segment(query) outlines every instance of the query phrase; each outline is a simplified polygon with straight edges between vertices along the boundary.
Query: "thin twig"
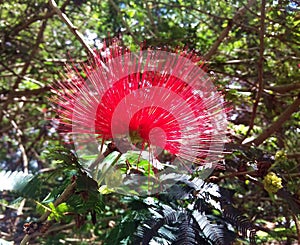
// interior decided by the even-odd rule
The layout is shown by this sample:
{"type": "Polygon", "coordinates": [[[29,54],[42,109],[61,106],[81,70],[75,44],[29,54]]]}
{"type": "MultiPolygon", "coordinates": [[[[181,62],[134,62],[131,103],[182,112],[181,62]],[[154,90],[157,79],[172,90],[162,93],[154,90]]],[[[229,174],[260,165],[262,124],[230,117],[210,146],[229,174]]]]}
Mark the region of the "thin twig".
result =
{"type": "Polygon", "coordinates": [[[177,8],[186,9],[195,11],[199,13],[201,13],[197,15],[202,15],[202,14],[206,15],[211,19],[216,19],[224,21],[225,20],[230,20],[230,18],[219,16],[221,15],[213,14],[212,12],[206,11],[200,8],[199,6],[195,5],[177,4],[169,2],[168,3],[160,1],[155,1],[156,4],[160,4],[166,6],[167,6],[174,9],[177,8]]]}
{"type": "Polygon", "coordinates": [[[227,175],[220,176],[215,179],[219,181],[220,181],[220,180],[228,178],[236,177],[237,176],[241,176],[250,175],[255,173],[257,172],[252,170],[250,171],[234,172],[227,175]]]}
{"type": "Polygon", "coordinates": [[[65,230],[71,229],[76,225],[75,222],[71,222],[71,223],[52,227],[45,232],[46,233],[36,232],[31,235],[31,239],[32,238],[40,236],[44,236],[43,235],[45,236],[51,233],[60,231],[65,230]]]}
{"type": "Polygon", "coordinates": [[[49,18],[53,16],[55,12],[53,11],[49,12],[49,10],[45,15],[41,16],[34,16],[26,21],[17,26],[9,35],[11,36],[15,36],[16,35],[21,31],[25,29],[32,24],[37,21],[44,20],[49,18]]]}
{"type": "Polygon", "coordinates": [[[120,16],[121,18],[121,20],[126,29],[126,30],[132,37],[135,43],[135,44],[139,44],[139,42],[137,38],[135,36],[131,30],[130,26],[128,24],[124,18],[123,18],[121,10],[119,8],[113,0],[109,0],[110,3],[120,16]]]}
{"type": "Polygon", "coordinates": [[[96,61],[101,64],[102,68],[107,69],[105,70],[109,69],[107,67],[101,59],[99,59],[97,55],[94,51],[88,44],[85,40],[85,39],[81,32],[79,32],[78,28],[73,24],[67,16],[67,15],[62,12],[61,9],[59,9],[55,1],[53,0],[49,0],[49,3],[51,7],[56,13],[63,22],[66,23],[66,24],[70,30],[74,35],[76,38],[83,46],[94,61],[96,61]]]}
{"type": "Polygon", "coordinates": [[[3,111],[7,109],[11,100],[12,97],[13,99],[13,94],[16,89],[18,88],[30,65],[33,58],[37,53],[38,52],[40,43],[43,41],[43,35],[46,27],[47,19],[42,22],[42,23],[37,36],[36,41],[30,54],[29,55],[28,60],[24,65],[20,73],[17,77],[17,79],[12,88],[8,94],[7,101],[3,104],[2,109],[1,111],[0,109],[0,121],[2,121],[3,115],[3,111]]]}
{"type": "Polygon", "coordinates": [[[299,243],[300,245],[300,223],[298,217],[297,219],[297,214],[296,216],[293,212],[292,215],[292,217],[295,223],[297,234],[298,245],[299,243]]]}
{"type": "MultiPolygon", "coordinates": [[[[229,20],[228,24],[225,29],[221,32],[219,36],[212,46],[210,50],[204,55],[205,60],[209,60],[214,55],[225,38],[226,38],[233,27],[234,23],[236,22],[246,13],[247,9],[246,7],[241,7],[236,13],[232,19],[233,20],[229,20]]],[[[257,1],[252,0],[248,0],[247,7],[249,8],[257,1]]]]}
{"type": "Polygon", "coordinates": [[[67,15],[62,12],[61,9],[59,9],[55,1],[54,0],[50,0],[49,3],[51,7],[63,22],[67,24],[67,25],[70,30],[74,35],[80,42],[86,50],[91,57],[96,58],[97,56],[93,50],[87,43],[85,40],[84,36],[79,32],[77,27],[74,25],[73,24],[67,16],[67,15]]]}
{"type": "MultiPolygon", "coordinates": [[[[55,200],[54,205],[56,207],[60,204],[64,202],[74,193],[76,186],[76,182],[72,182],[72,183],[68,185],[60,196],[55,200]]],[[[31,234],[33,235],[25,235],[23,239],[20,244],[21,245],[25,245],[29,242],[31,238],[33,238],[35,233],[31,234]]],[[[42,222],[46,221],[48,217],[51,213],[50,211],[46,211],[39,219],[38,222],[42,222]]]]}
{"type": "MultiPolygon", "coordinates": [[[[16,35],[21,31],[25,29],[32,24],[37,21],[47,19],[51,17],[55,14],[55,11],[47,11],[47,13],[41,16],[37,16],[35,15],[28,19],[25,20],[27,21],[22,20],[20,24],[19,24],[14,28],[12,28],[12,30],[9,34],[10,36],[14,36],[16,35]]],[[[70,0],[68,0],[64,2],[61,8],[63,10],[65,9],[68,4],[69,4],[70,0]]],[[[27,15],[26,17],[28,18],[27,15]]]]}
{"type": "Polygon", "coordinates": [[[152,14],[151,11],[149,4],[149,2],[145,1],[145,7],[147,11],[147,15],[151,24],[151,28],[149,31],[150,33],[151,31],[151,35],[154,35],[152,36],[157,37],[158,32],[159,32],[157,27],[157,23],[156,25],[152,14]],[[152,32],[152,30],[150,30],[153,29],[154,32],[152,32]]]}
{"type": "Polygon", "coordinates": [[[29,163],[25,148],[22,141],[23,132],[22,131],[14,120],[10,118],[10,115],[5,111],[3,111],[4,114],[10,122],[13,127],[16,131],[17,140],[19,145],[19,149],[20,149],[23,162],[23,170],[25,174],[28,174],[28,163],[29,163]]]}
{"type": "Polygon", "coordinates": [[[38,52],[40,43],[44,42],[43,41],[43,35],[46,28],[48,18],[42,22],[42,23],[39,31],[37,37],[36,42],[28,58],[28,62],[26,62],[20,74],[20,76],[18,76],[17,80],[14,86],[13,85],[13,90],[18,88],[18,86],[22,79],[26,73],[34,57],[38,52]]]}
{"type": "Polygon", "coordinates": [[[233,78],[237,78],[242,81],[246,83],[252,87],[256,87],[254,86],[256,85],[248,80],[246,75],[230,74],[230,73],[218,70],[208,70],[208,72],[211,72],[223,75],[228,76],[233,78]]]}
{"type": "Polygon", "coordinates": [[[278,93],[286,93],[291,91],[298,90],[300,89],[300,82],[296,82],[298,83],[293,83],[289,84],[281,85],[271,87],[270,85],[270,87],[266,87],[266,89],[271,90],[278,93]]]}
{"type": "Polygon", "coordinates": [[[16,232],[17,226],[20,220],[20,216],[23,214],[23,209],[25,205],[26,201],[25,197],[20,203],[18,208],[17,211],[17,216],[14,222],[14,227],[13,231],[16,232]]]}
{"type": "Polygon", "coordinates": [[[247,138],[254,126],[254,122],[255,120],[259,102],[261,98],[263,92],[264,86],[264,78],[263,80],[264,71],[263,67],[264,63],[264,54],[265,46],[264,42],[265,32],[265,11],[266,1],[262,0],[261,6],[260,27],[260,34],[259,59],[257,64],[258,74],[258,89],[252,111],[249,127],[242,141],[243,141],[247,138]]]}
{"type": "Polygon", "coordinates": [[[271,124],[268,128],[264,130],[262,134],[260,134],[257,138],[247,143],[249,144],[253,143],[257,146],[263,143],[266,139],[280,128],[284,122],[288,120],[293,113],[298,110],[299,110],[300,102],[300,94],[299,92],[297,99],[280,115],[276,121],[271,124]]]}
{"type": "Polygon", "coordinates": [[[289,153],[291,154],[287,154],[288,159],[294,159],[295,158],[300,160],[300,153],[289,153]]]}
{"type": "MultiPolygon", "coordinates": [[[[161,2],[156,2],[156,3],[173,8],[178,8],[192,10],[199,13],[193,15],[192,11],[190,11],[193,16],[198,19],[201,20],[201,23],[206,23],[204,24],[209,25],[205,22],[204,22],[202,14],[203,15],[207,15],[209,20],[214,19],[215,19],[223,21],[228,21],[232,22],[235,26],[241,27],[245,30],[250,31],[255,33],[259,33],[259,30],[255,27],[249,26],[242,23],[241,23],[239,18],[233,19],[231,19],[227,17],[223,17],[201,9],[202,8],[191,6],[193,5],[174,4],[167,3],[161,2]],[[198,14],[201,13],[200,15],[198,14]]],[[[245,8],[248,10],[249,8],[250,7],[245,8]]]]}

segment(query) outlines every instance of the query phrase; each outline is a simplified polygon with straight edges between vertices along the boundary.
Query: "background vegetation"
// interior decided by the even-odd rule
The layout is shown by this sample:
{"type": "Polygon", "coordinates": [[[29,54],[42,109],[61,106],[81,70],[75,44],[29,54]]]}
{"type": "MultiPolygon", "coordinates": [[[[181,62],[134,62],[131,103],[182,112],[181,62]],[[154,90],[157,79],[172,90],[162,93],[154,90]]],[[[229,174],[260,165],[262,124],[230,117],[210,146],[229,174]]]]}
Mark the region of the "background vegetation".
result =
{"type": "Polygon", "coordinates": [[[217,1],[195,0],[159,0],[148,1],[90,0],[57,1],[58,8],[45,1],[13,0],[1,2],[0,15],[0,109],[0,165],[1,201],[0,228],[1,244],[19,243],[29,241],[36,244],[147,244],[182,244],[226,244],[234,240],[236,244],[254,243],[254,231],[257,244],[272,242],[276,244],[300,244],[300,178],[300,107],[300,3],[295,0],[256,1],[252,0],[223,0],[217,1]],[[72,145],[64,145],[65,139],[57,133],[58,125],[51,119],[56,117],[55,108],[49,101],[51,86],[58,80],[66,62],[86,62],[89,51],[82,40],[94,49],[104,38],[118,36],[132,49],[137,49],[142,42],[154,46],[188,47],[195,50],[207,60],[208,70],[230,105],[227,151],[225,169],[215,171],[207,181],[184,179],[168,192],[154,197],[136,198],[119,195],[115,193],[106,194],[98,190],[97,183],[84,174],[83,168],[71,151],[72,145]],[[267,180],[272,176],[275,181],[271,190],[267,180]],[[32,221],[38,222],[27,224],[24,235],[23,224],[32,221]]]}

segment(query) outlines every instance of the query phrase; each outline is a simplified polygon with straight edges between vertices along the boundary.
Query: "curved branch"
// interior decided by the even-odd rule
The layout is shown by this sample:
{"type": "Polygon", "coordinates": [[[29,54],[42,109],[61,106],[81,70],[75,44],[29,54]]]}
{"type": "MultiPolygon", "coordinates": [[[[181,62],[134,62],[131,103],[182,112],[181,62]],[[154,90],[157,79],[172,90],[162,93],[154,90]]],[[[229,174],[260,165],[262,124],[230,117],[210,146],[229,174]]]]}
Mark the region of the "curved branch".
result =
{"type": "Polygon", "coordinates": [[[280,115],[277,120],[260,135],[257,138],[252,141],[248,142],[249,143],[253,143],[257,146],[263,143],[266,139],[280,128],[284,122],[288,120],[293,113],[298,110],[299,110],[300,102],[300,94],[299,92],[297,99],[280,115]]]}
{"type": "Polygon", "coordinates": [[[97,56],[95,53],[87,43],[85,40],[83,35],[79,32],[77,27],[73,25],[73,24],[70,20],[58,7],[55,1],[56,0],[50,0],[49,3],[51,7],[63,22],[67,24],[68,27],[74,35],[80,42],[86,50],[90,56],[91,55],[94,58],[98,57],[97,56]]]}
{"type": "MultiPolygon", "coordinates": [[[[47,19],[53,16],[56,13],[53,11],[48,11],[45,15],[39,16],[35,15],[28,19],[24,22],[24,20],[18,25],[14,28],[12,30],[9,34],[11,36],[17,35],[18,33],[26,28],[37,21],[47,19]]],[[[69,4],[70,0],[66,0],[66,2],[64,2],[61,8],[63,10],[65,9],[68,4],[69,4]]]]}
{"type": "Polygon", "coordinates": [[[210,50],[204,55],[205,60],[209,60],[216,52],[223,41],[228,35],[232,28],[234,24],[235,23],[244,15],[247,10],[248,7],[249,9],[251,5],[255,3],[255,1],[253,0],[248,0],[247,6],[245,8],[245,6],[239,9],[231,20],[229,20],[227,27],[223,30],[215,42],[212,46],[210,50]]]}
{"type": "Polygon", "coordinates": [[[266,89],[271,90],[278,93],[286,93],[291,91],[300,89],[300,82],[296,83],[293,83],[284,85],[280,85],[272,87],[270,86],[271,87],[266,87],[266,89]]]}

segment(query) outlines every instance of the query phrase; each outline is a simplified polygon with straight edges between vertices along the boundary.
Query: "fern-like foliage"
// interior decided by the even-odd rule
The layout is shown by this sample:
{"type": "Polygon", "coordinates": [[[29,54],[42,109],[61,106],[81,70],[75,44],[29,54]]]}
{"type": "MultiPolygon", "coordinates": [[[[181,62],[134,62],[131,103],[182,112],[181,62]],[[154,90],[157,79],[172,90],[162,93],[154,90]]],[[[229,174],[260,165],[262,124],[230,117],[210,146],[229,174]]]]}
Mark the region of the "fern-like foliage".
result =
{"type": "Polygon", "coordinates": [[[141,224],[136,233],[135,244],[149,244],[154,241],[160,241],[160,244],[218,244],[216,245],[230,244],[235,238],[235,233],[227,229],[225,221],[220,218],[195,210],[194,211],[188,208],[179,207],[173,208],[167,205],[159,205],[158,207],[152,208],[153,217],[142,224],[141,224]]]}
{"type": "MultiPolygon", "coordinates": [[[[145,212],[148,213],[143,219],[137,219],[135,223],[136,231],[132,234],[127,234],[127,238],[123,237],[123,240],[131,241],[125,244],[170,244],[174,245],[187,244],[207,244],[226,245],[231,244],[239,235],[245,238],[249,238],[250,244],[255,244],[255,232],[254,225],[241,215],[239,211],[233,207],[232,198],[233,192],[221,188],[217,185],[212,183],[208,183],[199,178],[195,178],[190,180],[188,176],[183,176],[177,183],[160,195],[149,198],[139,200],[141,204],[145,208],[145,212]]],[[[116,226],[113,230],[114,234],[121,232],[121,226],[116,226]]],[[[121,239],[118,244],[123,244],[121,239]]],[[[104,244],[109,244],[109,240],[104,244]]],[[[138,201],[134,199],[135,204],[138,201]]]]}
{"type": "Polygon", "coordinates": [[[193,216],[196,220],[201,232],[203,233],[204,237],[214,244],[230,244],[236,237],[234,232],[229,230],[228,231],[227,224],[223,220],[218,217],[212,215],[208,215],[204,212],[201,212],[196,210],[193,212],[193,216]]]}
{"type": "Polygon", "coordinates": [[[225,220],[226,220],[237,228],[238,231],[241,232],[242,236],[247,237],[249,237],[250,241],[251,244],[255,244],[255,238],[256,230],[253,224],[245,217],[240,214],[239,211],[230,205],[226,205],[224,208],[224,212],[223,213],[225,220]]]}
{"type": "Polygon", "coordinates": [[[1,171],[0,174],[0,191],[20,191],[27,185],[30,180],[32,180],[33,176],[32,174],[27,174],[21,171],[13,171],[15,172],[10,171],[6,172],[7,171],[1,171]]]}

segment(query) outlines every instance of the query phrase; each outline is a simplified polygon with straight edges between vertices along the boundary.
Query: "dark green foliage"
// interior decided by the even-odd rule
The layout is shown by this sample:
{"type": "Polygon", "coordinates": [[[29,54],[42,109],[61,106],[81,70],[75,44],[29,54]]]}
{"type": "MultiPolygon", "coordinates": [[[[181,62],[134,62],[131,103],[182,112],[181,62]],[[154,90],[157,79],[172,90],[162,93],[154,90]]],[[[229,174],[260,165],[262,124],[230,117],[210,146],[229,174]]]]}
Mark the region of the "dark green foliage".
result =
{"type": "Polygon", "coordinates": [[[37,198],[42,196],[42,191],[43,183],[45,176],[39,175],[35,175],[24,187],[24,188],[19,190],[22,196],[34,199],[38,199],[37,198]]]}
{"type": "Polygon", "coordinates": [[[126,213],[119,222],[119,223],[116,228],[113,229],[103,236],[101,236],[104,240],[104,244],[109,245],[128,244],[132,244],[132,239],[133,235],[136,231],[139,224],[149,218],[150,218],[150,216],[146,209],[144,210],[131,210],[127,212],[126,213]]]}
{"type": "Polygon", "coordinates": [[[65,170],[69,169],[70,170],[74,170],[81,171],[83,168],[79,162],[77,157],[74,152],[69,149],[65,148],[61,146],[55,146],[48,149],[46,153],[45,151],[45,157],[49,160],[56,160],[54,161],[58,164],[58,168],[62,168],[65,170]]]}
{"type": "Polygon", "coordinates": [[[98,186],[97,182],[90,177],[83,173],[84,174],[79,174],[76,178],[76,190],[75,195],[74,195],[69,199],[67,203],[70,205],[72,211],[79,214],[85,213],[88,211],[95,211],[97,215],[98,214],[102,213],[101,212],[104,208],[104,204],[102,196],[99,192],[98,190],[98,186]]]}
{"type": "Polygon", "coordinates": [[[56,147],[49,150],[48,157],[54,160],[59,162],[56,163],[62,167],[64,171],[76,170],[76,172],[70,172],[68,182],[76,182],[76,190],[74,194],[68,199],[67,203],[71,209],[69,211],[73,212],[77,214],[86,214],[91,211],[92,216],[100,213],[104,210],[104,205],[102,197],[98,190],[98,183],[87,174],[82,166],[79,162],[77,156],[71,151],[65,148],[61,147],[56,147]]]}
{"type": "Polygon", "coordinates": [[[254,226],[233,207],[230,191],[220,188],[215,184],[207,183],[200,179],[196,178],[190,180],[185,176],[180,181],[165,192],[155,197],[137,200],[132,200],[133,205],[128,205],[132,209],[118,222],[120,222],[111,232],[107,239],[107,243],[113,239],[115,245],[127,239],[133,243],[129,244],[149,244],[152,240],[162,244],[211,244],[228,245],[236,239],[236,231],[240,231],[243,237],[249,237],[251,244],[255,244],[255,231],[254,226]],[[136,214],[136,210],[143,211],[146,215],[132,220],[133,214],[136,214]],[[124,224],[126,224],[126,232],[122,234],[122,230],[125,229],[124,224]],[[236,230],[231,229],[236,226],[236,230]]]}
{"type": "Polygon", "coordinates": [[[280,189],[279,191],[278,189],[277,195],[287,202],[288,205],[291,211],[295,214],[300,214],[300,200],[296,200],[298,199],[290,193],[290,192],[285,189],[280,189]]]}

